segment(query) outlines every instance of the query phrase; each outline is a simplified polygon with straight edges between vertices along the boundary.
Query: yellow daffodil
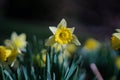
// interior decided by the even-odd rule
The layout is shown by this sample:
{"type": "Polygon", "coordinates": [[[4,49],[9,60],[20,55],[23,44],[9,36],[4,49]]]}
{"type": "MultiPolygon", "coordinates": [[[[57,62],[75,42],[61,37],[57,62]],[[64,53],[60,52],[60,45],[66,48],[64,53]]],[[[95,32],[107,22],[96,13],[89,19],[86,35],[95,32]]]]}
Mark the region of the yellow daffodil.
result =
{"type": "Polygon", "coordinates": [[[42,49],[41,52],[42,56],[42,60],[45,64],[46,62],[46,58],[47,50],[46,49],[42,49]]]}
{"type": "Polygon", "coordinates": [[[16,59],[16,58],[18,55],[18,51],[14,49],[11,49],[11,53],[7,59],[6,63],[9,64],[15,65],[14,64],[14,63],[16,59]]]}
{"type": "Polygon", "coordinates": [[[65,19],[62,19],[60,23],[59,23],[57,27],[51,27],[50,25],[49,29],[52,31],[53,35],[51,36],[50,36],[45,45],[50,46],[52,46],[54,44],[65,45],[71,43],[73,43],[77,45],[80,45],[80,43],[77,38],[73,33],[75,28],[74,27],[72,28],[67,28],[67,24],[65,19]]]}
{"type": "Polygon", "coordinates": [[[65,47],[67,48],[63,51],[63,53],[58,56],[58,60],[60,64],[61,63],[65,60],[63,59],[68,59],[73,58],[75,51],[76,53],[78,48],[79,47],[75,46],[75,44],[69,44],[65,47]]]}
{"type": "Polygon", "coordinates": [[[78,47],[73,44],[69,44],[66,46],[66,50],[72,54],[76,52],[78,48],[78,47]]]}
{"type": "Polygon", "coordinates": [[[95,51],[99,49],[100,47],[100,42],[99,42],[96,40],[92,38],[88,39],[85,43],[85,44],[83,48],[85,51],[95,51]]]}
{"type": "Polygon", "coordinates": [[[111,39],[111,44],[113,48],[113,49],[117,50],[120,49],[120,29],[116,29],[117,33],[113,33],[111,39]]]}
{"type": "Polygon", "coordinates": [[[33,55],[32,59],[33,59],[34,64],[40,67],[45,67],[46,63],[46,58],[47,50],[46,49],[42,49],[40,53],[38,54],[33,55]]]}
{"type": "Polygon", "coordinates": [[[20,51],[26,47],[27,43],[26,39],[26,35],[23,33],[19,35],[17,35],[14,31],[11,36],[11,40],[5,40],[5,45],[10,48],[15,48],[19,50],[17,51],[20,51]]]}
{"type": "Polygon", "coordinates": [[[0,64],[1,62],[5,62],[9,59],[8,58],[11,54],[11,50],[10,50],[3,46],[0,46],[0,64]]]}
{"type": "Polygon", "coordinates": [[[68,44],[66,47],[66,48],[63,53],[63,57],[66,58],[72,58],[73,57],[75,52],[77,52],[78,47],[73,44],[68,44]]]}
{"type": "Polygon", "coordinates": [[[27,47],[26,35],[23,33],[19,35],[16,34],[18,33],[13,32],[11,36],[11,37],[10,41],[9,39],[5,40],[5,44],[7,48],[11,50],[11,54],[7,57],[7,61],[6,62],[7,64],[11,64],[11,66],[13,66],[17,56],[18,56],[18,53],[21,53],[21,50],[25,49],[26,45],[27,47]]]}
{"type": "Polygon", "coordinates": [[[115,59],[115,63],[118,69],[120,69],[120,56],[117,56],[115,59]]]}

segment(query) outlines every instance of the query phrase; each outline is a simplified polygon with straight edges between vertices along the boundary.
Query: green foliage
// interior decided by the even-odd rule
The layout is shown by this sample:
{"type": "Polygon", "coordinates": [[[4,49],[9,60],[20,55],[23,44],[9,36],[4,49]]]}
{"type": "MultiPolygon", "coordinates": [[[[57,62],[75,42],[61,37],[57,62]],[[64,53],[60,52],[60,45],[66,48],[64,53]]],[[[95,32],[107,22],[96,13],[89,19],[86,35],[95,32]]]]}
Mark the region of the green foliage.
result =
{"type": "Polygon", "coordinates": [[[69,57],[63,58],[63,55],[62,57],[62,61],[59,60],[59,58],[63,53],[63,51],[62,50],[58,51],[55,50],[57,49],[50,47],[48,47],[44,46],[44,41],[43,41],[35,36],[34,35],[33,39],[28,41],[26,52],[23,52],[23,55],[17,57],[17,59],[13,67],[4,65],[3,64],[0,68],[0,72],[1,80],[96,80],[96,78],[92,71],[91,71],[89,67],[90,63],[95,63],[98,67],[99,70],[101,74],[105,80],[117,80],[118,74],[119,76],[119,71],[115,66],[114,61],[114,57],[116,54],[116,52],[111,48],[109,43],[105,42],[106,43],[102,43],[102,45],[99,50],[98,50],[95,52],[84,52],[82,51],[82,47],[78,49],[80,50],[74,54],[73,57],[67,58],[69,57]],[[44,49],[45,49],[46,57],[43,57],[47,60],[45,62],[42,56],[44,55],[42,51],[44,49]]]}
{"type": "Polygon", "coordinates": [[[23,55],[18,56],[16,60],[16,62],[15,62],[13,67],[4,65],[2,66],[1,67],[1,75],[2,80],[73,80],[73,78],[77,78],[76,79],[79,77],[80,69],[78,65],[80,63],[81,63],[82,58],[80,55],[80,58],[76,59],[75,55],[74,58],[70,59],[66,58],[66,60],[65,58],[61,64],[58,59],[58,58],[63,51],[56,52],[56,50],[55,49],[50,47],[46,47],[44,46],[44,42],[41,40],[36,38],[36,36],[34,36],[33,39],[34,40],[28,41],[28,43],[27,47],[26,52],[23,53],[23,55]],[[45,49],[45,47],[47,51],[46,54],[47,54],[46,57],[46,61],[45,66],[41,66],[44,65],[40,62],[44,59],[42,59],[42,55],[43,55],[41,51],[43,50],[41,49],[45,49]],[[36,59],[37,58],[39,59],[36,59]]]}

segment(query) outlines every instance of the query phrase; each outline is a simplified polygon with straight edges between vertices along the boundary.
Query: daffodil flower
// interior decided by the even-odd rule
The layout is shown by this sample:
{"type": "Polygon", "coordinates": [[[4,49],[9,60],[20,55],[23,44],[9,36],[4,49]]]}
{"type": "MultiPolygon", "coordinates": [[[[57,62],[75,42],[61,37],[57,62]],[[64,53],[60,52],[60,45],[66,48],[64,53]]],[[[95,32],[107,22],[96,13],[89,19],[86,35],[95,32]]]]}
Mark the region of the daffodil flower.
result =
{"type": "Polygon", "coordinates": [[[117,50],[120,49],[120,29],[116,29],[117,32],[112,34],[111,40],[111,44],[113,48],[113,49],[117,50]]]}
{"type": "Polygon", "coordinates": [[[6,48],[5,46],[0,46],[0,63],[6,62],[8,58],[11,54],[11,50],[6,48]]]}
{"type": "Polygon", "coordinates": [[[92,38],[89,38],[85,43],[84,48],[83,46],[83,51],[94,52],[98,50],[99,49],[100,49],[101,44],[99,44],[101,43],[96,40],[92,38]]]}
{"type": "Polygon", "coordinates": [[[5,40],[5,44],[7,48],[11,50],[11,54],[7,57],[7,61],[6,62],[7,64],[11,64],[11,66],[13,66],[17,56],[18,56],[18,53],[21,53],[22,50],[25,49],[26,45],[27,47],[26,35],[23,33],[19,35],[16,34],[18,33],[13,32],[11,36],[11,37],[10,41],[9,39],[5,40]]]}
{"type": "Polygon", "coordinates": [[[16,61],[16,57],[18,56],[18,51],[15,49],[11,49],[11,53],[7,58],[6,64],[11,64],[11,68],[13,66],[15,61],[16,61]]]}
{"type": "Polygon", "coordinates": [[[63,53],[64,58],[71,58],[75,55],[73,54],[76,53],[78,49],[77,45],[76,47],[75,44],[68,44],[66,47],[66,48],[63,53]]]}
{"type": "Polygon", "coordinates": [[[54,27],[50,26],[49,28],[53,34],[54,35],[50,36],[45,45],[47,46],[51,46],[55,44],[61,45],[65,45],[70,43],[74,43],[76,45],[81,45],[78,39],[73,33],[75,28],[74,27],[72,28],[67,28],[67,24],[65,19],[62,19],[60,23],[59,23],[57,27],[52,26],[54,27]]]}
{"type": "Polygon", "coordinates": [[[33,55],[32,57],[34,64],[39,66],[40,67],[45,67],[46,65],[46,60],[47,50],[46,49],[42,49],[40,53],[33,55]]]}
{"type": "Polygon", "coordinates": [[[5,45],[10,48],[15,49],[15,47],[18,51],[19,52],[25,48],[27,44],[26,37],[27,36],[23,33],[19,35],[16,34],[18,33],[13,32],[11,36],[11,40],[5,40],[5,45]]]}

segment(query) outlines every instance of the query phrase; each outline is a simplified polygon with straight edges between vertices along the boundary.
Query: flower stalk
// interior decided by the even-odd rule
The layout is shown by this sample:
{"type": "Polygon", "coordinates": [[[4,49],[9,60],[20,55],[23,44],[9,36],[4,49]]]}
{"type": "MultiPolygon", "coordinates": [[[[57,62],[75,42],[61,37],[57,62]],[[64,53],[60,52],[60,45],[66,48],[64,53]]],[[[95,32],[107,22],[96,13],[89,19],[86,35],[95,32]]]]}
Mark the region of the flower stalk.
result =
{"type": "Polygon", "coordinates": [[[91,63],[90,66],[91,70],[93,71],[94,75],[96,75],[97,80],[103,80],[102,76],[99,71],[95,63],[91,63]]]}

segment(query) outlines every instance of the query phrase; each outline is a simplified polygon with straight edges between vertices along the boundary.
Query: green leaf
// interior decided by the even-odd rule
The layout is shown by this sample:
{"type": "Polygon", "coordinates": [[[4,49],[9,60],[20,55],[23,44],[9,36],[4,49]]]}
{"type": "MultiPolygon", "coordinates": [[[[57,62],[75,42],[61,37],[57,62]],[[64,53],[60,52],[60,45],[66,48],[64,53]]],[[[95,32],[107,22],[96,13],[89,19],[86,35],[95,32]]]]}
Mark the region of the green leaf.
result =
{"type": "Polygon", "coordinates": [[[50,62],[50,58],[48,53],[47,56],[47,80],[51,80],[51,75],[50,72],[51,74],[50,69],[51,69],[50,62]]]}
{"type": "Polygon", "coordinates": [[[9,77],[10,80],[14,80],[13,79],[10,74],[7,70],[4,70],[4,74],[5,73],[7,77],[9,77]]]}
{"type": "Polygon", "coordinates": [[[52,80],[51,77],[50,73],[48,71],[47,73],[47,80],[52,80]]]}
{"type": "Polygon", "coordinates": [[[66,72],[64,77],[67,77],[67,75],[69,71],[69,66],[66,70],[66,72]]]}
{"type": "Polygon", "coordinates": [[[26,68],[24,66],[20,67],[22,68],[25,79],[26,80],[28,80],[28,77],[26,68]]]}
{"type": "Polygon", "coordinates": [[[72,63],[72,64],[67,75],[64,80],[69,80],[69,79],[72,75],[76,69],[77,68],[75,64],[76,63],[72,63]]]}
{"type": "Polygon", "coordinates": [[[48,53],[47,56],[47,72],[50,73],[50,58],[48,53]]]}
{"type": "Polygon", "coordinates": [[[18,80],[22,80],[21,77],[21,73],[20,68],[17,68],[17,76],[18,80]]]}
{"type": "Polygon", "coordinates": [[[5,80],[5,75],[4,74],[3,67],[4,66],[0,65],[0,70],[2,75],[2,79],[5,80]]]}
{"type": "Polygon", "coordinates": [[[53,73],[53,80],[55,80],[55,73],[53,73]]]}
{"type": "Polygon", "coordinates": [[[35,68],[31,66],[31,75],[32,75],[34,80],[37,80],[36,77],[34,69],[35,68]]]}

